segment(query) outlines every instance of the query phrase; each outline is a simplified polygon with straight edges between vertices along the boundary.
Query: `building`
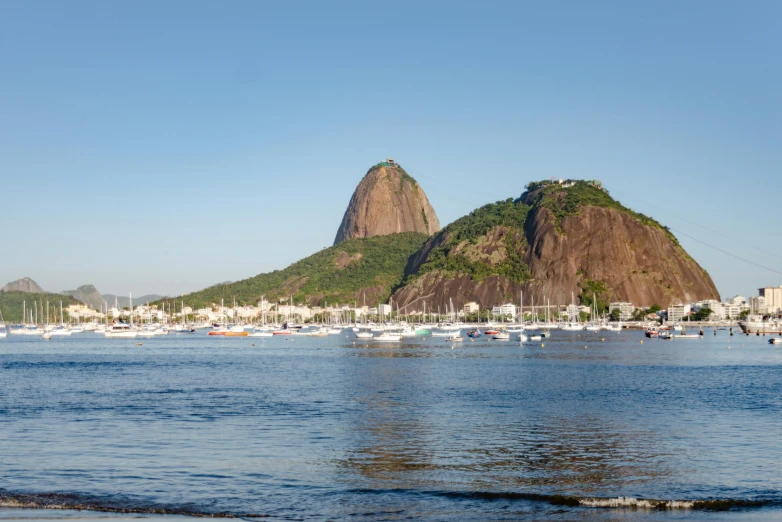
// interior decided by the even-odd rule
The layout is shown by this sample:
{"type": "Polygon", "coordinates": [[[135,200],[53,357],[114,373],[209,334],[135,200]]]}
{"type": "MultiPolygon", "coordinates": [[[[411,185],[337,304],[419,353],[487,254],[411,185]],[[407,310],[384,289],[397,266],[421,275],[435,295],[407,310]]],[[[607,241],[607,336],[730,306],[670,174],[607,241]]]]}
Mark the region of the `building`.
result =
{"type": "Polygon", "coordinates": [[[782,286],[777,287],[767,287],[759,289],[759,296],[765,298],[766,313],[776,313],[782,310],[782,286]]]}
{"type": "Polygon", "coordinates": [[[691,305],[687,304],[678,304],[676,305],[671,305],[668,309],[667,317],[668,321],[673,322],[679,322],[683,320],[691,311],[691,305]]]}
{"type": "Polygon", "coordinates": [[[392,306],[389,304],[382,304],[378,305],[378,313],[382,316],[390,316],[392,313],[392,306]]]}
{"type": "Polygon", "coordinates": [[[765,302],[765,297],[762,296],[750,297],[750,312],[754,314],[767,314],[767,308],[765,302]]]}
{"type": "Polygon", "coordinates": [[[747,300],[744,296],[737,295],[730,298],[726,299],[726,303],[732,305],[739,305],[739,306],[747,304],[747,300]]]}
{"type": "Polygon", "coordinates": [[[620,314],[618,318],[622,321],[627,321],[632,319],[634,311],[634,307],[632,303],[626,302],[613,302],[609,304],[609,312],[613,312],[613,310],[618,309],[620,314]]]}
{"type": "Polygon", "coordinates": [[[480,306],[475,302],[469,302],[464,305],[463,310],[464,314],[470,314],[474,313],[479,312],[480,308],[480,306]]]}
{"type": "Polygon", "coordinates": [[[740,304],[723,303],[721,310],[721,315],[720,319],[731,319],[735,320],[739,318],[741,313],[746,307],[740,304]]]}
{"type": "Polygon", "coordinates": [[[516,306],[512,303],[507,303],[500,306],[496,306],[492,308],[492,315],[503,318],[510,316],[511,320],[515,320],[517,313],[516,306]]]}

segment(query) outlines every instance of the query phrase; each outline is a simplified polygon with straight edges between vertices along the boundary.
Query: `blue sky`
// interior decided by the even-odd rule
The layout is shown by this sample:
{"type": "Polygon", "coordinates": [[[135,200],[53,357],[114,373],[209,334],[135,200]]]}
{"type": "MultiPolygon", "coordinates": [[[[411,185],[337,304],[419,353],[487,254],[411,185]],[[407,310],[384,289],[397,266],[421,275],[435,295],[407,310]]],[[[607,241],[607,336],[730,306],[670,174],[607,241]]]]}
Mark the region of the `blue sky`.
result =
{"type": "Polygon", "coordinates": [[[0,282],[28,275],[54,292],[92,282],[104,293],[179,293],[280,268],[331,244],[353,189],[370,165],[391,155],[421,183],[444,225],[487,202],[518,196],[527,182],[550,177],[597,178],[623,203],[699,240],[777,271],[763,270],[679,234],[682,245],[709,271],[723,296],[755,294],[758,286],[782,284],[782,236],[778,220],[782,195],[781,2],[393,2],[79,2],[7,1],[0,3],[0,188],[6,237],[0,249],[0,282]]]}

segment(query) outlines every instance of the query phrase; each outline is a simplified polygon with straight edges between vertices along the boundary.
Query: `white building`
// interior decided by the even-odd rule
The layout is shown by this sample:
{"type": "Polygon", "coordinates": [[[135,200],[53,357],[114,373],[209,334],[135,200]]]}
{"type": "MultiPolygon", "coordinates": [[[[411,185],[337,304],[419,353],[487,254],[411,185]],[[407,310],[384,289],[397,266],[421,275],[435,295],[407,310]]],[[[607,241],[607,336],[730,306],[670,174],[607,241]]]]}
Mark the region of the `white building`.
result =
{"type": "Polygon", "coordinates": [[[382,316],[387,317],[385,316],[390,316],[392,313],[392,306],[389,304],[382,304],[378,305],[378,313],[382,316]]]}
{"type": "Polygon", "coordinates": [[[726,304],[735,305],[739,305],[739,306],[747,304],[747,300],[744,296],[737,295],[730,298],[726,299],[726,304]]]}
{"type": "Polygon", "coordinates": [[[475,302],[469,302],[464,305],[463,310],[464,314],[470,314],[474,313],[479,312],[480,308],[480,306],[475,302]]]}
{"type": "Polygon", "coordinates": [[[506,318],[504,317],[510,316],[512,320],[515,320],[517,313],[516,306],[512,303],[507,303],[502,305],[493,307],[492,310],[492,314],[497,317],[506,318]]]}
{"type": "Polygon", "coordinates": [[[678,304],[669,306],[667,318],[669,322],[679,322],[683,320],[691,311],[691,304],[678,304]]]}
{"type": "Polygon", "coordinates": [[[767,313],[767,309],[765,301],[765,297],[762,296],[750,297],[750,309],[752,313],[757,314],[763,314],[767,313]]]}
{"type": "Polygon", "coordinates": [[[632,319],[634,311],[634,307],[632,303],[626,302],[613,302],[609,304],[609,313],[613,312],[613,310],[618,309],[620,313],[619,318],[622,321],[627,321],[632,319]]]}
{"type": "Polygon", "coordinates": [[[766,311],[768,313],[776,313],[782,310],[782,286],[777,287],[767,287],[759,289],[759,296],[764,297],[765,301],[766,311]]]}

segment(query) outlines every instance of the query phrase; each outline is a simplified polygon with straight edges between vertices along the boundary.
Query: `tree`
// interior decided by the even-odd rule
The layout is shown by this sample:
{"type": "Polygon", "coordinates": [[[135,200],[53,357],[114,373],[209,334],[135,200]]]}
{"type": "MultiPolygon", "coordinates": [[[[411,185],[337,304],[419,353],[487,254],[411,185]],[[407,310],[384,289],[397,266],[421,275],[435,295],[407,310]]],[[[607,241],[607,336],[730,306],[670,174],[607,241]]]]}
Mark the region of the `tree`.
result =
{"type": "Polygon", "coordinates": [[[711,309],[707,307],[703,307],[696,312],[692,316],[693,320],[698,321],[704,321],[708,320],[712,313],[711,309]]]}
{"type": "Polygon", "coordinates": [[[661,307],[659,305],[655,304],[646,310],[647,315],[648,314],[655,313],[655,314],[660,311],[661,311],[661,307]]]}
{"type": "Polygon", "coordinates": [[[621,316],[621,312],[618,308],[614,308],[610,313],[610,320],[613,321],[619,321],[621,316]]]}

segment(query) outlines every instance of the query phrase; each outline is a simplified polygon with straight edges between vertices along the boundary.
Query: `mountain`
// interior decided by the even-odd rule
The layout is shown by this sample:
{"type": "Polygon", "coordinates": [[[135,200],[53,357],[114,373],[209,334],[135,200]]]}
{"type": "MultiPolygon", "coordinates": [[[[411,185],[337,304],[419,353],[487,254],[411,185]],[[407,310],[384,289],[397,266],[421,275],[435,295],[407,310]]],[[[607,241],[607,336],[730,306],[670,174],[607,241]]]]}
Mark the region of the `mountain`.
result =
{"type": "Polygon", "coordinates": [[[375,237],[344,240],[335,246],[322,250],[283,269],[224,285],[216,285],[197,292],[174,298],[175,302],[184,301],[185,305],[198,308],[225,300],[226,305],[232,304],[235,297],[238,304],[257,304],[262,294],[270,303],[293,296],[295,302],[313,305],[334,304],[362,304],[373,305],[386,302],[393,288],[400,284],[410,257],[421,248],[428,236],[420,233],[409,232],[375,237]]]}
{"type": "Polygon", "coordinates": [[[430,235],[440,230],[439,221],[423,190],[417,182],[405,172],[403,168],[390,160],[371,167],[359,184],[352,196],[335,239],[335,245],[347,239],[361,238],[406,232],[416,232],[430,235]]]}
{"type": "Polygon", "coordinates": [[[482,207],[449,225],[428,241],[410,261],[403,286],[394,292],[394,301],[401,307],[409,304],[414,310],[421,310],[423,301],[430,310],[438,306],[445,309],[451,298],[457,308],[472,300],[478,302],[483,309],[506,302],[519,302],[519,291],[524,291],[525,306],[533,299],[535,303],[570,304],[572,294],[583,304],[589,304],[595,296],[601,309],[611,301],[628,301],[637,306],[662,305],[712,298],[719,299],[719,294],[709,275],[686,253],[672,233],[655,220],[624,207],[595,181],[570,181],[530,183],[520,198],[502,201],[482,207]]]}
{"type": "MultiPolygon", "coordinates": [[[[102,299],[107,303],[109,307],[113,307],[117,303],[120,309],[127,307],[129,308],[130,296],[119,296],[112,294],[103,294],[102,299]]],[[[133,296],[134,307],[141,304],[151,303],[164,298],[164,296],[153,294],[149,294],[136,297],[133,296]]]]}
{"type": "MultiPolygon", "coordinates": [[[[46,293],[38,293],[26,292],[11,290],[13,291],[0,291],[0,311],[7,324],[20,323],[23,321],[23,309],[32,310],[38,309],[37,315],[39,322],[45,321],[46,309],[46,303],[49,302],[49,310],[51,317],[51,321],[54,321],[55,308],[59,311],[59,304],[61,300],[64,307],[74,304],[80,303],[70,295],[46,293]]],[[[35,311],[33,311],[33,318],[35,318],[35,311]]]]}
{"type": "Polygon", "coordinates": [[[94,286],[89,284],[87,285],[83,285],[74,290],[69,290],[63,291],[63,293],[71,296],[84,303],[91,308],[99,311],[104,304],[104,300],[102,296],[94,286]]]}
{"type": "Polygon", "coordinates": [[[0,291],[4,292],[13,291],[17,291],[31,293],[46,293],[35,281],[28,277],[23,278],[12,282],[7,283],[0,291]]]}

